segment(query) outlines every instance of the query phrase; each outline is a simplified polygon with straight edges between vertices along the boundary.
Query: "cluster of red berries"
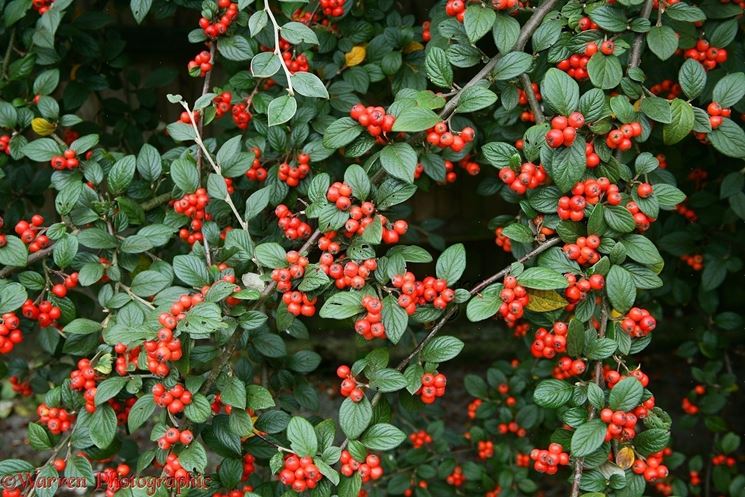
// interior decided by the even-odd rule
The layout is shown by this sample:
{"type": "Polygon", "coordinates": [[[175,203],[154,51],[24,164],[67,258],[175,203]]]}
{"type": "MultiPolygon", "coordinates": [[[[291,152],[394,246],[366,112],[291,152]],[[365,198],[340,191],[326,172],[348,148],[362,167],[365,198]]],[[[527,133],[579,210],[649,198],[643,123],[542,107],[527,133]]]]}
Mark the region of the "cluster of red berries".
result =
{"type": "Polygon", "coordinates": [[[224,407],[224,409],[226,414],[231,414],[232,410],[232,406],[227,404],[223,404],[221,398],[221,393],[216,393],[211,404],[211,409],[214,414],[219,414],[224,407]]]}
{"type": "Polygon", "coordinates": [[[51,167],[56,170],[71,170],[77,168],[79,165],[79,159],[77,158],[77,154],[73,149],[69,149],[64,151],[62,155],[56,155],[51,158],[50,163],[51,167]]]}
{"type": "Polygon", "coordinates": [[[465,481],[465,476],[463,473],[462,467],[460,465],[456,465],[453,470],[451,474],[446,477],[446,483],[452,486],[459,487],[463,485],[465,481]]]}
{"type": "Polygon", "coordinates": [[[685,217],[688,221],[693,223],[697,221],[698,217],[694,210],[689,208],[681,203],[676,206],[676,210],[681,216],[685,217]]]}
{"type": "Polygon", "coordinates": [[[730,468],[735,467],[736,463],[736,459],[734,457],[728,456],[724,454],[720,454],[713,456],[711,460],[713,465],[720,466],[724,465],[730,467],[730,468]]]}
{"type": "Polygon", "coordinates": [[[503,233],[505,227],[497,227],[495,230],[495,242],[497,246],[501,247],[504,252],[510,253],[512,248],[511,244],[511,240],[503,233]]]}
{"type": "Polygon", "coordinates": [[[650,454],[644,460],[640,459],[636,459],[632,467],[632,470],[635,474],[642,475],[646,481],[651,482],[655,480],[666,478],[669,473],[668,468],[664,465],[662,463],[664,456],[672,453],[671,449],[666,448],[656,453],[650,454]]]}
{"type": "Polygon", "coordinates": [[[300,493],[306,490],[315,488],[323,476],[316,466],[313,462],[312,458],[307,456],[302,457],[292,454],[285,457],[283,469],[279,472],[279,478],[281,483],[292,488],[296,493],[300,493]]]}
{"type": "Polygon", "coordinates": [[[677,83],[672,80],[666,79],[661,82],[654,85],[649,89],[654,95],[661,96],[669,100],[673,100],[681,94],[682,90],[681,86],[677,83]]]}
{"type": "Polygon", "coordinates": [[[378,338],[386,338],[385,328],[382,322],[382,302],[377,298],[366,294],[362,299],[361,303],[367,313],[355,321],[354,330],[365,339],[369,341],[378,338]]]}
{"type": "Polygon", "coordinates": [[[0,153],[5,153],[6,155],[10,155],[10,144],[11,136],[6,134],[4,135],[0,135],[0,153]]]}
{"type": "Polygon", "coordinates": [[[633,217],[636,228],[641,232],[646,231],[650,226],[654,219],[650,217],[643,212],[635,201],[629,201],[626,205],[626,209],[633,217]]]}
{"type": "Polygon", "coordinates": [[[476,419],[477,415],[478,408],[480,407],[482,403],[482,399],[475,399],[467,405],[467,414],[469,419],[476,419]]]}
{"type": "Polygon", "coordinates": [[[592,21],[589,17],[585,16],[580,18],[578,22],[578,27],[581,31],[585,31],[598,29],[598,25],[592,21]]]}
{"type": "Polygon", "coordinates": [[[255,471],[255,461],[256,459],[254,455],[250,454],[245,454],[242,460],[243,468],[241,480],[246,481],[255,471]]]}
{"type": "Polygon", "coordinates": [[[335,182],[327,189],[326,197],[329,202],[334,203],[339,210],[344,211],[349,210],[352,205],[351,198],[353,194],[351,186],[342,182],[335,182]]]}
{"type": "Polygon", "coordinates": [[[632,307],[624,317],[620,324],[622,330],[626,333],[633,337],[642,337],[646,336],[656,328],[656,319],[645,309],[637,307],[632,307]]]}
{"type": "Polygon", "coordinates": [[[187,64],[187,68],[190,75],[194,77],[198,76],[203,77],[212,70],[213,66],[210,53],[209,51],[201,51],[187,64]]]}
{"type": "Polygon", "coordinates": [[[63,283],[59,283],[52,286],[51,291],[56,297],[60,298],[64,298],[67,294],[68,290],[74,288],[78,285],[78,281],[79,275],[77,272],[74,272],[64,278],[63,283]]]}
{"type": "Polygon", "coordinates": [[[455,17],[458,21],[462,23],[464,19],[466,9],[466,5],[464,0],[448,0],[445,7],[445,11],[447,15],[451,17],[455,17]]]}
{"type": "Polygon", "coordinates": [[[51,7],[55,0],[32,0],[32,5],[35,10],[41,15],[45,14],[51,7]]]}
{"type": "Polygon", "coordinates": [[[531,346],[531,354],[537,358],[553,359],[557,353],[562,353],[566,352],[568,327],[566,323],[558,321],[553,324],[551,331],[542,327],[537,329],[535,333],[535,338],[531,346]]]}
{"type": "Polygon", "coordinates": [[[16,344],[23,342],[23,335],[20,326],[20,320],[14,312],[10,312],[2,314],[2,323],[0,323],[0,354],[7,354],[11,352],[16,344]]]}
{"type": "Polygon", "coordinates": [[[702,271],[704,264],[704,259],[702,254],[685,254],[680,257],[686,264],[696,271],[702,271]]]}
{"type": "MultiPolygon", "coordinates": [[[[329,255],[334,255],[339,253],[341,249],[340,244],[334,240],[337,234],[336,231],[330,231],[323,234],[319,239],[318,244],[318,248],[323,251],[329,253],[329,255]]],[[[327,263],[328,266],[331,263],[327,263]]]]}
{"type": "Polygon", "coordinates": [[[24,381],[20,380],[17,376],[14,375],[9,378],[9,381],[13,392],[17,393],[25,397],[32,396],[33,392],[29,381],[24,381]]]}
{"type": "Polygon", "coordinates": [[[576,304],[585,298],[590,291],[598,291],[603,289],[605,284],[605,280],[603,275],[597,274],[592,275],[588,278],[580,277],[579,279],[573,274],[567,273],[565,275],[568,285],[564,291],[564,295],[569,304],[564,309],[570,311],[574,310],[576,304]]]}
{"type": "Polygon", "coordinates": [[[310,225],[300,219],[299,214],[295,214],[284,204],[279,204],[275,209],[275,215],[278,219],[277,223],[279,227],[284,233],[285,237],[290,240],[304,239],[309,237],[312,233],[312,229],[310,225]]]}
{"type": "Polygon", "coordinates": [[[122,482],[121,478],[128,476],[131,470],[128,465],[123,463],[114,468],[105,468],[96,475],[97,482],[106,483],[105,497],[113,497],[122,487],[122,482]]]}
{"type": "Polygon", "coordinates": [[[526,467],[526,468],[530,466],[530,459],[531,461],[529,454],[519,453],[517,453],[516,456],[515,460],[515,464],[519,467],[526,467]]]}
{"type": "Polygon", "coordinates": [[[232,110],[232,95],[230,91],[225,91],[213,98],[213,104],[215,108],[215,114],[217,118],[220,118],[232,110]]]}
{"type": "Polygon", "coordinates": [[[70,429],[71,425],[74,420],[74,416],[62,408],[50,407],[43,403],[37,407],[37,414],[40,418],[40,423],[47,426],[47,427],[52,434],[57,435],[70,429]]]}
{"type": "Polygon", "coordinates": [[[707,107],[707,112],[709,115],[709,121],[712,129],[716,129],[722,124],[724,117],[729,118],[731,115],[731,109],[722,107],[718,102],[711,102],[707,107]]]}
{"type": "MultiPolygon", "coordinates": [[[[525,107],[529,106],[528,96],[525,90],[521,88],[518,88],[518,105],[525,107]]],[[[533,112],[528,108],[521,113],[520,119],[524,122],[535,122],[535,117],[533,112]]],[[[540,92],[539,87],[537,83],[531,83],[531,88],[537,102],[542,102],[542,96],[540,92]]]]}
{"type": "Polygon", "coordinates": [[[569,147],[574,143],[577,134],[577,130],[583,127],[585,123],[585,117],[579,112],[573,112],[568,117],[564,116],[556,116],[550,121],[551,129],[545,134],[545,139],[550,148],[557,148],[563,146],[569,147]]]}
{"type": "Polygon", "coordinates": [[[168,454],[166,459],[166,463],[164,467],[164,471],[167,476],[171,476],[178,480],[184,481],[188,480],[189,476],[189,472],[182,466],[178,458],[177,454],[172,452],[168,454]]]}
{"type": "MultiPolygon", "coordinates": [[[[478,175],[480,171],[480,165],[471,159],[470,153],[456,163],[458,166],[466,171],[469,175],[474,176],[478,175]]],[[[454,183],[458,178],[455,165],[451,160],[444,160],[445,170],[445,180],[442,182],[438,182],[438,184],[445,184],[454,183]]],[[[415,179],[419,179],[424,172],[424,164],[418,163],[415,170],[415,179]]]]}
{"type": "Polygon", "coordinates": [[[307,257],[302,256],[298,251],[287,251],[285,258],[289,265],[287,268],[276,268],[272,270],[271,279],[276,282],[278,291],[283,292],[288,292],[292,286],[292,281],[303,277],[305,273],[305,269],[309,262],[307,257]]]}
{"type": "Polygon", "coordinates": [[[29,252],[34,253],[48,246],[50,242],[49,238],[44,234],[40,232],[43,231],[44,217],[38,214],[36,214],[31,217],[30,221],[21,220],[15,225],[14,230],[15,232],[28,247],[29,252]]]}
{"type": "Polygon", "coordinates": [[[620,205],[622,198],[618,186],[612,183],[605,176],[597,179],[589,179],[576,183],[571,191],[572,196],[563,196],[559,198],[557,212],[559,218],[563,220],[582,221],[585,216],[584,209],[588,204],[593,205],[598,203],[604,194],[608,205],[620,205]]]}
{"type": "Polygon", "coordinates": [[[534,461],[533,467],[537,472],[551,475],[556,474],[560,465],[565,466],[569,464],[569,454],[563,451],[563,447],[561,444],[551,443],[548,448],[548,450],[542,449],[533,449],[530,453],[530,459],[534,461]]]}
{"type": "Polygon", "coordinates": [[[685,396],[682,401],[681,406],[682,410],[687,414],[692,416],[699,413],[699,407],[696,405],[685,396]]]}
{"type": "Polygon", "coordinates": [[[536,165],[531,162],[526,162],[521,165],[519,172],[514,171],[511,167],[507,166],[502,167],[498,173],[501,181],[509,186],[512,191],[519,195],[524,195],[526,191],[534,189],[543,184],[547,177],[546,172],[542,165],[536,165]]]}
{"type": "Polygon", "coordinates": [[[587,168],[593,169],[599,165],[601,161],[599,156],[595,152],[594,145],[592,141],[588,141],[585,145],[585,164],[587,168]]]}
{"type": "Polygon", "coordinates": [[[586,80],[589,76],[587,69],[587,64],[590,58],[596,53],[598,49],[596,43],[588,43],[582,55],[578,54],[572,54],[569,58],[559,62],[556,67],[565,72],[571,77],[578,81],[586,80]]]}
{"type": "Polygon", "coordinates": [[[707,40],[701,39],[697,41],[696,46],[689,49],[684,52],[684,57],[696,60],[702,64],[706,70],[711,70],[716,68],[718,64],[721,64],[727,61],[728,55],[727,50],[723,48],[713,47],[707,40]]]}
{"type": "Polygon", "coordinates": [[[245,485],[240,489],[235,489],[224,492],[216,492],[212,494],[212,497],[243,497],[247,493],[253,492],[253,487],[249,485],[245,485]]]}
{"type": "Polygon", "coordinates": [[[587,367],[585,360],[579,358],[573,359],[567,355],[559,359],[552,371],[552,376],[557,379],[564,380],[576,376],[582,375],[585,371],[587,367]]]}
{"type": "MultiPolygon", "coordinates": [[[[645,419],[649,411],[655,407],[655,398],[652,396],[645,400],[631,412],[639,419],[645,419]]],[[[609,388],[612,388],[620,381],[628,376],[622,376],[618,371],[610,369],[610,367],[606,366],[604,368],[604,376],[606,383],[609,388]]],[[[649,383],[649,377],[639,369],[636,369],[629,372],[629,376],[637,379],[645,389],[649,383]]]]}
{"type": "Polygon", "coordinates": [[[483,441],[478,441],[477,445],[477,449],[478,457],[483,460],[489,459],[489,458],[493,457],[494,453],[494,445],[492,441],[486,440],[481,440],[483,441]]]}
{"type": "Polygon", "coordinates": [[[606,137],[606,145],[611,149],[618,149],[621,151],[625,151],[629,150],[633,147],[632,139],[641,135],[642,131],[641,123],[637,122],[630,122],[622,125],[618,128],[609,132],[606,137]]]}
{"type": "MultiPolygon", "coordinates": [[[[386,244],[390,245],[398,243],[400,239],[400,237],[407,233],[408,229],[408,223],[404,220],[397,220],[392,223],[390,223],[386,216],[380,215],[382,226],[383,224],[382,237],[382,241],[386,244]]],[[[350,211],[351,214],[354,211],[350,211]]]]}
{"type": "Polygon", "coordinates": [[[267,177],[267,170],[263,166],[259,160],[261,156],[261,151],[258,147],[254,147],[253,149],[254,155],[254,159],[249,170],[246,171],[245,175],[249,180],[254,181],[263,182],[267,177]]]}
{"type": "Polygon", "coordinates": [[[475,137],[475,130],[470,127],[465,127],[459,132],[451,131],[447,122],[441,121],[427,131],[426,139],[429,144],[442,148],[449,148],[456,153],[462,151],[468,143],[471,143],[475,137]]]}
{"type": "Polygon", "coordinates": [[[279,165],[278,178],[281,181],[285,182],[288,186],[293,187],[297,186],[307,175],[310,171],[310,155],[305,153],[301,153],[297,155],[297,166],[292,166],[286,162],[279,165]]]}
{"type": "Polygon", "coordinates": [[[199,25],[202,29],[207,37],[214,39],[221,35],[225,34],[230,26],[239,15],[238,4],[228,0],[217,0],[217,7],[222,11],[219,18],[212,17],[208,18],[202,16],[199,21],[199,25]]]}
{"type": "Polygon", "coordinates": [[[351,372],[351,369],[346,365],[340,365],[336,371],[337,376],[342,380],[340,387],[340,394],[345,397],[347,397],[354,402],[360,402],[364,397],[364,391],[359,387],[357,382],[351,372]]]}
{"type": "Polygon", "coordinates": [[[322,9],[323,13],[327,16],[332,17],[341,17],[344,13],[344,0],[320,0],[319,4],[322,9]]]}
{"type": "Polygon", "coordinates": [[[600,417],[601,421],[608,425],[606,430],[605,441],[609,441],[613,439],[625,441],[628,441],[634,438],[636,434],[636,424],[638,420],[636,416],[632,413],[628,413],[620,410],[614,411],[608,408],[600,410],[600,417]]]}
{"type": "Polygon", "coordinates": [[[424,305],[431,303],[436,309],[441,310],[445,309],[455,296],[455,291],[447,287],[447,281],[443,279],[438,279],[431,276],[427,276],[421,281],[416,281],[415,275],[409,271],[402,275],[396,275],[392,278],[391,282],[394,287],[400,289],[400,294],[397,301],[400,306],[405,309],[408,315],[413,315],[416,310],[416,305],[424,305]]]}
{"type": "Polygon", "coordinates": [[[438,398],[444,396],[447,382],[446,376],[441,373],[424,373],[421,378],[422,387],[415,393],[420,396],[422,402],[426,404],[432,404],[438,398]]]}
{"type": "Polygon", "coordinates": [[[178,384],[167,390],[163,384],[158,383],[153,386],[152,391],[155,403],[161,407],[166,407],[169,413],[173,414],[177,414],[183,411],[185,407],[192,403],[192,393],[185,389],[184,385],[178,384]]]}
{"type": "Polygon", "coordinates": [[[425,445],[432,443],[433,440],[430,434],[429,434],[424,430],[418,430],[420,431],[412,432],[408,437],[414,448],[420,448],[425,445]]]}
{"type": "Polygon", "coordinates": [[[249,110],[250,102],[240,102],[232,106],[231,113],[234,124],[240,129],[243,130],[247,129],[252,119],[252,115],[249,110]]]}
{"type": "Polygon", "coordinates": [[[355,104],[350,110],[350,117],[358,122],[361,126],[365,127],[370,135],[377,139],[382,140],[382,135],[391,132],[396,119],[394,115],[386,113],[385,108],[378,106],[365,106],[361,104],[355,104]]]}
{"type": "Polygon", "coordinates": [[[422,41],[426,43],[430,41],[431,39],[431,21],[427,20],[422,23],[422,41]]]}
{"type": "Polygon", "coordinates": [[[600,255],[597,251],[597,249],[600,245],[601,241],[597,235],[590,235],[586,237],[580,235],[574,243],[565,244],[562,250],[566,254],[569,259],[577,262],[581,265],[592,265],[600,260],[600,255]]]}
{"type": "Polygon", "coordinates": [[[339,289],[351,288],[359,290],[364,287],[366,281],[377,267],[377,260],[373,258],[364,261],[360,263],[353,261],[348,261],[343,265],[337,262],[335,264],[332,253],[327,252],[321,255],[319,262],[320,268],[330,277],[335,280],[335,286],[339,289]]]}
{"type": "Polygon", "coordinates": [[[205,210],[209,201],[209,197],[205,188],[199,188],[194,193],[186,194],[177,200],[173,201],[173,207],[176,212],[191,218],[190,229],[184,228],[180,229],[179,233],[179,237],[191,245],[203,239],[202,230],[203,221],[211,219],[211,215],[205,210]]]}
{"type": "Polygon", "coordinates": [[[60,308],[54,305],[49,300],[42,300],[37,306],[31,299],[27,299],[24,303],[21,308],[22,315],[28,319],[37,321],[40,327],[48,327],[54,325],[57,319],[61,316],[61,312],[60,308]]]}
{"type": "Polygon", "coordinates": [[[343,450],[340,459],[341,466],[340,470],[341,474],[347,477],[352,477],[356,471],[359,474],[363,483],[373,480],[379,480],[383,475],[383,469],[381,465],[380,457],[374,454],[368,454],[363,462],[357,461],[347,450],[343,450]]]}
{"type": "Polygon", "coordinates": [[[500,298],[502,301],[499,308],[499,313],[505,321],[509,327],[514,326],[518,320],[523,316],[525,306],[527,306],[529,301],[529,296],[526,289],[518,283],[517,278],[511,275],[504,277],[503,286],[500,292],[500,298]]]}
{"type": "Polygon", "coordinates": [[[129,414],[133,405],[136,403],[137,399],[136,397],[131,397],[120,401],[115,399],[111,399],[107,402],[112,408],[116,414],[117,422],[118,425],[123,425],[127,423],[129,414]]]}
{"type": "Polygon", "coordinates": [[[89,413],[93,413],[96,409],[95,400],[96,390],[96,373],[89,359],[83,358],[78,361],[77,365],[77,369],[73,370],[70,375],[70,386],[73,390],[84,391],[85,408],[89,413]]]}
{"type": "Polygon", "coordinates": [[[174,445],[178,443],[185,445],[189,445],[194,439],[193,433],[188,429],[180,431],[178,428],[172,427],[167,429],[165,433],[158,439],[158,447],[163,450],[169,450],[174,445]]]}
{"type": "Polygon", "coordinates": [[[309,62],[307,56],[304,54],[293,55],[293,46],[289,42],[282,38],[280,38],[280,47],[282,58],[289,72],[293,74],[297,72],[307,72],[309,69],[309,62]]]}
{"type": "Polygon", "coordinates": [[[308,295],[300,291],[288,291],[283,294],[282,299],[286,305],[289,313],[295,316],[304,315],[302,316],[309,317],[315,315],[316,309],[317,297],[310,298],[308,295]]]}
{"type": "Polygon", "coordinates": [[[181,339],[174,337],[174,332],[179,322],[185,318],[185,313],[192,307],[202,302],[204,298],[201,293],[192,295],[182,295],[172,306],[169,312],[160,313],[159,320],[160,328],[157,333],[156,340],[146,340],[143,346],[147,355],[147,367],[153,374],[163,377],[167,376],[170,371],[169,361],[178,361],[183,355],[181,339]]]}

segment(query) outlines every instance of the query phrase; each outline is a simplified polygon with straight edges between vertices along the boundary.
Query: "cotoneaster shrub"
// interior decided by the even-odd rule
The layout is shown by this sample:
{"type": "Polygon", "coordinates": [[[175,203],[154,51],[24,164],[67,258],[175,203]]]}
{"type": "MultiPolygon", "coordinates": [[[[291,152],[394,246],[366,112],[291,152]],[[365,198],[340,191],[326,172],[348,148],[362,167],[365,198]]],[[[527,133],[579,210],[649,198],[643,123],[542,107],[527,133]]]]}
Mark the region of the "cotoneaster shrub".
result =
{"type": "Polygon", "coordinates": [[[522,496],[745,495],[745,477],[738,473],[737,360],[742,344],[742,221],[745,217],[744,47],[741,32],[742,2],[707,0],[698,4],[672,0],[437,2],[419,19],[410,7],[387,0],[306,3],[263,0],[180,2],[132,0],[130,6],[66,0],[12,0],[2,5],[0,100],[3,230],[0,236],[0,367],[15,402],[29,396],[27,442],[41,454],[37,462],[2,449],[3,497],[62,493],[58,476],[79,477],[109,495],[287,495],[522,496]],[[462,281],[470,259],[463,243],[444,244],[438,222],[413,223],[408,201],[421,190],[456,188],[464,175],[479,175],[481,202],[510,204],[498,218],[480,220],[496,237],[495,253],[510,252],[513,262],[473,282],[462,281]],[[173,71],[139,67],[126,48],[133,24],[129,14],[152,35],[173,19],[190,23],[191,60],[172,60],[197,81],[174,92],[173,71]],[[448,330],[457,314],[474,323],[494,319],[510,330],[478,338],[496,344],[515,334],[520,358],[483,365],[460,384],[448,380],[448,368],[465,344],[448,330]],[[315,372],[330,319],[365,350],[352,364],[335,364],[339,414],[319,417],[319,394],[327,388],[315,372]],[[669,372],[696,380],[690,393],[658,396],[638,357],[662,328],[689,368],[669,372]],[[683,429],[709,434],[707,451],[687,454],[671,448],[671,417],[661,406],[679,411],[683,429]],[[449,421],[446,398],[464,387],[470,397],[465,428],[449,421]],[[186,486],[131,487],[130,476],[171,476],[186,486]]]}

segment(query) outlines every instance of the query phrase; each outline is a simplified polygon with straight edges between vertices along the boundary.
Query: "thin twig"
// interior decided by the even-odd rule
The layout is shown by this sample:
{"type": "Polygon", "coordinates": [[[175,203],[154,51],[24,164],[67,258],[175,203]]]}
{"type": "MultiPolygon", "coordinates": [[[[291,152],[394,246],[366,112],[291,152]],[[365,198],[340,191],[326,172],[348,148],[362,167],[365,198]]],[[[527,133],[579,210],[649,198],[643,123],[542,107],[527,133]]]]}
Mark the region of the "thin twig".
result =
{"type": "Polygon", "coordinates": [[[535,119],[536,124],[541,124],[545,121],[545,117],[542,111],[542,109],[533,90],[532,83],[529,76],[525,73],[523,73],[520,78],[531,110],[535,119]]]}
{"type": "MultiPolygon", "coordinates": [[[[645,33],[638,33],[633,41],[629,57],[628,67],[627,71],[639,67],[641,60],[641,55],[645,37],[645,33]]],[[[646,0],[640,14],[640,18],[649,19],[653,6],[653,0],[646,0]]]]}
{"type": "MultiPolygon", "coordinates": [[[[532,35],[541,23],[546,14],[548,14],[558,2],[558,0],[545,0],[543,4],[536,8],[534,12],[522,28],[515,46],[514,51],[522,51],[532,35]]],[[[462,94],[465,89],[473,86],[489,75],[499,61],[503,56],[503,54],[499,54],[494,57],[474,76],[449,100],[441,112],[439,117],[444,118],[449,116],[455,109],[462,94]]]]}
{"type": "Polygon", "coordinates": [[[16,34],[16,30],[14,27],[11,31],[9,40],[5,55],[4,56],[2,68],[2,77],[5,78],[8,73],[8,69],[10,62],[11,55],[14,44],[16,34]]]}
{"type": "Polygon", "coordinates": [[[274,34],[274,48],[273,52],[280,62],[286,77],[288,87],[287,90],[290,95],[294,95],[294,90],[291,79],[292,74],[283,58],[280,46],[280,32],[281,28],[277,22],[271,9],[270,2],[269,0],[265,0],[264,9],[268,16],[273,26],[274,34]]]}

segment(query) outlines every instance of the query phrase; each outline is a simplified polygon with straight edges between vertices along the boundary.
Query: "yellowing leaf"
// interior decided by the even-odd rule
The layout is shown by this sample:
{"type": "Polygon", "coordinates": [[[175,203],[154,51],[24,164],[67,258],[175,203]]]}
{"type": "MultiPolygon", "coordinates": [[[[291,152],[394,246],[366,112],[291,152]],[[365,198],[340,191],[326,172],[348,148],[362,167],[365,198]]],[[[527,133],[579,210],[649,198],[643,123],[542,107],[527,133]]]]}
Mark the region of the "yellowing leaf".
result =
{"type": "Polygon", "coordinates": [[[621,317],[622,315],[623,314],[614,309],[612,309],[611,314],[611,318],[615,319],[621,317]]]}
{"type": "Polygon", "coordinates": [[[345,61],[347,66],[352,67],[358,65],[363,62],[366,56],[366,48],[363,46],[358,45],[358,46],[353,47],[350,51],[345,54],[345,61]]]}
{"type": "Polygon", "coordinates": [[[404,47],[403,52],[403,53],[407,54],[423,50],[424,46],[420,43],[416,41],[411,41],[404,47]]]}
{"type": "Polygon", "coordinates": [[[547,312],[559,309],[564,307],[568,304],[566,300],[554,290],[529,290],[528,294],[530,298],[527,307],[528,310],[536,312],[547,312]]]}
{"type": "Polygon", "coordinates": [[[635,460],[635,454],[634,450],[630,447],[624,447],[617,452],[616,457],[616,463],[621,469],[625,470],[631,467],[635,460]]]}
{"type": "Polygon", "coordinates": [[[52,134],[56,130],[56,125],[41,117],[33,118],[31,125],[33,130],[37,135],[42,136],[48,136],[52,134]]]}

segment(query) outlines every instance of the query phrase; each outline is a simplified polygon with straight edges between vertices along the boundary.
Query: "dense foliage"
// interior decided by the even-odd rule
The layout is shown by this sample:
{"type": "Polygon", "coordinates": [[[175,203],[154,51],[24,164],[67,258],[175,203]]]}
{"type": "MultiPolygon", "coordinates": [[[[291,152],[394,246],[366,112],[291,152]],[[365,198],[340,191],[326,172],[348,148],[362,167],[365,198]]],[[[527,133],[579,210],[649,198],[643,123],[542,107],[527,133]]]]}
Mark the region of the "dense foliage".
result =
{"type": "Polygon", "coordinates": [[[547,487],[574,496],[745,495],[745,476],[738,473],[737,379],[732,354],[741,354],[743,221],[745,217],[744,38],[740,33],[743,2],[659,0],[439,1],[422,20],[391,0],[292,2],[257,0],[186,2],[131,0],[130,9],[66,0],[11,0],[2,7],[0,95],[1,234],[0,239],[0,370],[15,404],[30,396],[27,442],[43,456],[33,461],[2,449],[3,497],[46,496],[65,490],[59,474],[120,496],[162,494],[345,497],[371,495],[508,497],[541,494],[547,487]],[[445,243],[440,222],[413,222],[410,199],[420,191],[457,187],[467,175],[478,176],[480,203],[504,205],[504,214],[483,221],[496,238],[494,253],[509,252],[515,261],[472,282],[463,282],[472,255],[463,243],[445,243]],[[168,68],[140,67],[127,50],[133,31],[154,33],[174,19],[189,19],[193,59],[177,61],[202,92],[173,91],[176,74],[168,68]],[[503,344],[511,334],[522,349],[516,359],[483,365],[460,385],[448,380],[448,365],[465,346],[451,325],[459,314],[471,322],[499,321],[504,330],[478,340],[503,344]],[[685,359],[696,385],[690,392],[658,395],[639,358],[656,334],[668,332],[666,360],[685,359]],[[361,353],[351,364],[336,364],[337,415],[329,416],[317,351],[330,327],[342,328],[361,353]],[[688,430],[710,434],[697,454],[677,450],[667,409],[688,430]],[[448,422],[447,398],[462,388],[471,396],[466,427],[448,422]],[[131,476],[171,476],[181,482],[142,488],[131,476]]]}

